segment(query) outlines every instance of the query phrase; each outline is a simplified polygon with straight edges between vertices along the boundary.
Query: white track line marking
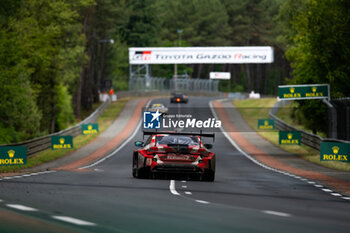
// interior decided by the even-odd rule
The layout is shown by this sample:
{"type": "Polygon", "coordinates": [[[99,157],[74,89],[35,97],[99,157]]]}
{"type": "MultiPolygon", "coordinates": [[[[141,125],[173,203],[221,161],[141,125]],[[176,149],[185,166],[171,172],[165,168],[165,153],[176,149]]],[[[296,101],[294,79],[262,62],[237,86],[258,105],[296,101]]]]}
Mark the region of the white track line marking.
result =
{"type": "Polygon", "coordinates": [[[42,171],[44,172],[30,173],[25,174],[21,175],[18,175],[14,176],[4,177],[1,179],[0,180],[5,180],[16,179],[26,177],[34,176],[36,175],[47,174],[52,173],[57,171],[42,171]]]}
{"type": "Polygon", "coordinates": [[[307,183],[311,184],[315,184],[317,183],[313,181],[309,181],[307,183]]]}
{"type": "Polygon", "coordinates": [[[90,222],[74,218],[65,216],[52,216],[52,218],[66,222],[82,226],[94,226],[97,224],[90,222]]]}
{"type": "Polygon", "coordinates": [[[4,201],[0,199],[0,202],[2,202],[4,201]]]}
{"type": "Polygon", "coordinates": [[[342,199],[349,200],[350,200],[350,197],[342,197],[342,199]]]}
{"type": "Polygon", "coordinates": [[[184,180],[180,182],[185,183],[187,182],[184,180]]]}
{"type": "Polygon", "coordinates": [[[332,190],[328,189],[322,189],[322,191],[329,192],[334,192],[332,190]]]}
{"type": "Polygon", "coordinates": [[[24,211],[37,211],[37,209],[31,207],[23,206],[25,205],[13,204],[6,204],[7,207],[8,205],[8,207],[24,211]]]}
{"type": "Polygon", "coordinates": [[[188,191],[185,191],[185,194],[190,195],[192,195],[192,193],[188,191]]]}
{"type": "Polygon", "coordinates": [[[291,215],[291,214],[280,212],[268,210],[263,210],[262,212],[266,214],[274,215],[284,217],[290,217],[291,215]]]}
{"type": "Polygon", "coordinates": [[[313,186],[316,186],[314,187],[322,188],[324,186],[322,185],[317,184],[313,186]]]}
{"type": "Polygon", "coordinates": [[[182,188],[187,188],[187,186],[183,185],[182,188]]]}
{"type": "MultiPolygon", "coordinates": [[[[99,164],[100,163],[113,156],[118,152],[127,144],[134,138],[138,131],[141,126],[142,122],[142,118],[137,124],[135,128],[133,133],[120,145],[113,151],[106,156],[105,156],[99,160],[89,165],[78,168],[79,169],[85,169],[90,168],[99,164]]],[[[146,105],[146,109],[148,107],[151,102],[151,100],[149,100],[146,105]]]]}
{"type": "Polygon", "coordinates": [[[174,195],[179,195],[180,197],[180,194],[176,191],[175,186],[175,180],[170,180],[170,185],[169,186],[170,192],[174,195]]]}
{"type": "Polygon", "coordinates": [[[203,204],[209,204],[211,203],[206,201],[200,200],[194,200],[197,202],[203,204]]]}
{"type": "Polygon", "coordinates": [[[331,195],[339,197],[343,196],[342,195],[338,193],[331,193],[331,195]]]}

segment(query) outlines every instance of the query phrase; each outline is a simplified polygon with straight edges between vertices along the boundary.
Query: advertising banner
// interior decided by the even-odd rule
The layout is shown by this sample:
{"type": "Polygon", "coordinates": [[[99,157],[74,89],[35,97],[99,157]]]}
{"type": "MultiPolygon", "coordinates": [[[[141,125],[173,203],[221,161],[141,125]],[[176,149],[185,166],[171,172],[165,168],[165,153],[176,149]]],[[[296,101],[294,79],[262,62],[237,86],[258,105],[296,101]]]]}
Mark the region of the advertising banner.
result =
{"type": "Polygon", "coordinates": [[[310,84],[306,85],[286,85],[278,86],[278,95],[280,99],[288,99],[292,100],[301,99],[322,99],[329,98],[329,85],[327,84],[310,84]]]}
{"type": "Polygon", "coordinates": [[[82,124],[81,128],[83,136],[84,135],[97,134],[99,131],[98,123],[93,123],[89,124],[82,124]]]}
{"type": "Polygon", "coordinates": [[[143,118],[143,130],[149,130],[172,131],[178,131],[189,130],[193,132],[199,132],[201,129],[205,132],[212,132],[219,131],[222,125],[221,121],[209,115],[209,109],[196,108],[196,114],[189,113],[185,113],[186,110],[184,109],[184,113],[168,114],[163,114],[158,111],[144,111],[142,116],[143,118]],[[205,116],[207,111],[208,117],[205,116]]]}
{"type": "Polygon", "coordinates": [[[51,136],[51,146],[52,150],[61,149],[72,149],[73,147],[73,137],[71,136],[51,136]]]}
{"type": "Polygon", "coordinates": [[[345,143],[327,142],[321,142],[320,147],[320,161],[334,161],[349,162],[350,148],[350,143],[345,143]]]}
{"type": "Polygon", "coordinates": [[[273,48],[268,46],[254,47],[247,46],[245,47],[169,47],[147,48],[129,48],[129,62],[131,65],[136,64],[205,64],[246,63],[273,63],[273,48]]]}
{"type": "Polygon", "coordinates": [[[27,148],[24,146],[4,146],[0,147],[0,166],[19,165],[25,165],[27,162],[27,148]]]}
{"type": "Polygon", "coordinates": [[[258,129],[264,130],[271,129],[275,129],[275,127],[274,120],[272,119],[258,119],[258,129]]]}
{"type": "Polygon", "coordinates": [[[231,73],[227,72],[210,72],[210,79],[216,79],[225,80],[229,80],[231,77],[231,73]]]}
{"type": "Polygon", "coordinates": [[[301,141],[301,132],[299,131],[279,131],[279,144],[284,145],[300,145],[301,141]]]}

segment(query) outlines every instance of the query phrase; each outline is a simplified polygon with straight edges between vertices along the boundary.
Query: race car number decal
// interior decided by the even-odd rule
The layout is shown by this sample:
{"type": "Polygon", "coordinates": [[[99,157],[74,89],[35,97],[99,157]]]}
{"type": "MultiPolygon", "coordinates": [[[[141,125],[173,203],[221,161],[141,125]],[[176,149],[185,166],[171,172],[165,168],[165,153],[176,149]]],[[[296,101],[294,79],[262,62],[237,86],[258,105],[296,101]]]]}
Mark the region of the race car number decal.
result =
{"type": "Polygon", "coordinates": [[[170,155],[166,157],[168,158],[166,159],[173,160],[189,160],[190,159],[189,156],[178,156],[172,155],[174,156],[170,155]]]}

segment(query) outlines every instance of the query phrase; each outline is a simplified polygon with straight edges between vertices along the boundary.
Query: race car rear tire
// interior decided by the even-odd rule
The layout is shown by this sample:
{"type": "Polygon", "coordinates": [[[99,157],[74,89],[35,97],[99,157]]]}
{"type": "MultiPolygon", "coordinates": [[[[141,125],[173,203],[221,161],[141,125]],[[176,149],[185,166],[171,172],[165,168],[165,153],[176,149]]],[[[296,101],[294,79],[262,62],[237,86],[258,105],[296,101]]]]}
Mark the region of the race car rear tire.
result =
{"type": "Polygon", "coordinates": [[[202,181],[206,181],[213,182],[215,179],[215,171],[210,170],[206,170],[208,171],[205,171],[201,178],[202,181]]]}
{"type": "Polygon", "coordinates": [[[136,153],[133,154],[132,167],[132,175],[135,179],[136,177],[136,172],[137,168],[136,161],[137,158],[136,158],[138,154],[136,153]]]}
{"type": "Polygon", "coordinates": [[[138,168],[140,169],[136,169],[136,173],[135,175],[137,178],[146,179],[150,177],[150,173],[148,169],[146,168],[138,168]]]}

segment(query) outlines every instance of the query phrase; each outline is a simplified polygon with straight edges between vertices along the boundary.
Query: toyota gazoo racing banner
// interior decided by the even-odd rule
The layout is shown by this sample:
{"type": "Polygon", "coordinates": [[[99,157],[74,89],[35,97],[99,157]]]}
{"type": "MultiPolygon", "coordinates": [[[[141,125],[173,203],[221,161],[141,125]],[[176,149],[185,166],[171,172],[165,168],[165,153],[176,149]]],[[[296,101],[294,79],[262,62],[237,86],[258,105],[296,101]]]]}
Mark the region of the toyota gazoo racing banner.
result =
{"type": "Polygon", "coordinates": [[[169,47],[147,48],[129,48],[129,63],[132,64],[202,64],[206,63],[211,64],[216,63],[220,64],[227,63],[273,63],[273,48],[268,46],[260,47],[251,47],[246,47],[169,47]]]}

